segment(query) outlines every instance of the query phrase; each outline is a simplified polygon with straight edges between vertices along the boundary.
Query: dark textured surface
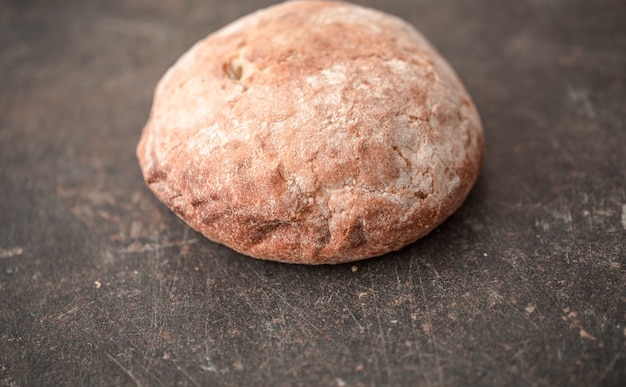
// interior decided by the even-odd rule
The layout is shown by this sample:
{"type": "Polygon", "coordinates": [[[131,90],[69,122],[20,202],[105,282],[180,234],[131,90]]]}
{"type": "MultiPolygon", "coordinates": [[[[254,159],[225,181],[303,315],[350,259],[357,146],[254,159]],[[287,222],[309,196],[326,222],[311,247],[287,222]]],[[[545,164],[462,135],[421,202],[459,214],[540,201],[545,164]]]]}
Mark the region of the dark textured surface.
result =
{"type": "Polygon", "coordinates": [[[243,384],[324,385],[622,385],[626,379],[626,36],[624,1],[567,0],[506,2],[496,0],[456,1],[372,1],[367,4],[401,16],[419,28],[454,66],[473,97],[484,121],[488,150],[481,179],[464,206],[430,236],[394,254],[345,266],[304,267],[257,261],[239,255],[192,232],[145,188],[133,153],[150,106],[153,87],[169,65],[197,39],[264,4],[260,2],[196,1],[167,2],[139,1],[14,1],[3,1],[0,12],[0,382],[4,385],[239,385],[243,384]]]}

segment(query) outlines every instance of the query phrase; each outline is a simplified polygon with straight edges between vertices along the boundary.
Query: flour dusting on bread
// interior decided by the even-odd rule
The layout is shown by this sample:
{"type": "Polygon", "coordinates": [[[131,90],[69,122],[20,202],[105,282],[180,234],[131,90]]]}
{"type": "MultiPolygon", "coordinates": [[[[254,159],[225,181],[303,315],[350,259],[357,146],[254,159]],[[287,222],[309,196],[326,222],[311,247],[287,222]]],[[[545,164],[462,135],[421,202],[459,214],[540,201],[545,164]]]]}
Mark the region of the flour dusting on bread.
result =
{"type": "Polygon", "coordinates": [[[157,87],[150,117],[136,151],[147,183],[157,196],[191,226],[211,239],[256,258],[307,264],[342,263],[379,255],[398,249],[427,234],[459,207],[477,178],[482,161],[483,137],[479,115],[453,70],[412,26],[396,17],[348,3],[296,0],[250,14],[197,43],[167,72],[157,87]]]}

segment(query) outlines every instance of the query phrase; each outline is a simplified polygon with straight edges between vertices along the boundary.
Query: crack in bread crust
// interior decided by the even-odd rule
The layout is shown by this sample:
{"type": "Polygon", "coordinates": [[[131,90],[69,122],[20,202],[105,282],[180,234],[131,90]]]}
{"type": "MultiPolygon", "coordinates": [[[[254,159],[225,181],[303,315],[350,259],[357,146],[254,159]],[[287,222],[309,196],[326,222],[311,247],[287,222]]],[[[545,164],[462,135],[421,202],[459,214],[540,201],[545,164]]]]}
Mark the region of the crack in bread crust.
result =
{"type": "Polygon", "coordinates": [[[347,3],[296,1],[277,5],[244,17],[194,45],[163,77],[156,89],[152,112],[136,151],[148,186],[186,222],[209,238],[253,257],[296,263],[341,263],[379,255],[398,249],[430,232],[459,207],[477,178],[481,166],[484,145],[480,118],[470,98],[451,68],[412,26],[393,16],[347,3]]]}

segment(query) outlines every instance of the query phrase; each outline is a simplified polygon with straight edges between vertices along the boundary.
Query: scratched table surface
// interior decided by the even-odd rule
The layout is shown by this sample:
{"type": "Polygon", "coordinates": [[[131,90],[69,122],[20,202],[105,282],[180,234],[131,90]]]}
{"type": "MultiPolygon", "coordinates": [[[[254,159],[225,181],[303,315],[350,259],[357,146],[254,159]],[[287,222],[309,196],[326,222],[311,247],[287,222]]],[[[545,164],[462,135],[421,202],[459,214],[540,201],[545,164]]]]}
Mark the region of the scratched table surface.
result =
{"type": "Polygon", "coordinates": [[[623,386],[626,380],[626,92],[626,3],[619,0],[447,1],[371,0],[367,5],[401,16],[421,30],[457,70],[482,114],[488,149],[481,177],[461,209],[427,237],[393,254],[348,265],[307,267],[252,260],[204,238],[185,225],[146,189],[134,153],[158,79],[180,54],[201,37],[270,1],[57,1],[4,0],[0,12],[0,385],[184,385],[314,385],[365,386],[376,385],[623,386]]]}

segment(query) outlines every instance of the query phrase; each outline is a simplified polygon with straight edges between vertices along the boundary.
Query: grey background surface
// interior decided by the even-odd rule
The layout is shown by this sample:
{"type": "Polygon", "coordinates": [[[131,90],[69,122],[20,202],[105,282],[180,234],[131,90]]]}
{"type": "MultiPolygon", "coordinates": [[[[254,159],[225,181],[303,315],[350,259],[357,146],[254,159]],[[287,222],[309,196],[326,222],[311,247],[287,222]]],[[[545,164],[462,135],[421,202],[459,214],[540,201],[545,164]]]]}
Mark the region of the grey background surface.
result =
{"type": "Polygon", "coordinates": [[[626,3],[622,1],[544,0],[368,1],[363,3],[404,18],[421,30],[458,71],[483,117],[488,149],[481,178],[462,208],[432,234],[396,253],[350,265],[314,267],[293,266],[250,259],[209,241],[188,228],[146,189],[133,153],[149,111],[153,90],[162,73],[194,42],[227,23],[271,2],[243,1],[4,1],[0,7],[0,385],[17,385],[420,385],[617,386],[626,382],[626,125],[626,3]]]}

